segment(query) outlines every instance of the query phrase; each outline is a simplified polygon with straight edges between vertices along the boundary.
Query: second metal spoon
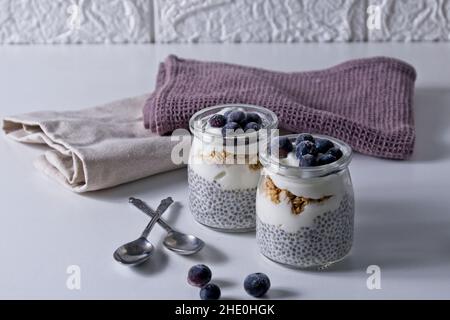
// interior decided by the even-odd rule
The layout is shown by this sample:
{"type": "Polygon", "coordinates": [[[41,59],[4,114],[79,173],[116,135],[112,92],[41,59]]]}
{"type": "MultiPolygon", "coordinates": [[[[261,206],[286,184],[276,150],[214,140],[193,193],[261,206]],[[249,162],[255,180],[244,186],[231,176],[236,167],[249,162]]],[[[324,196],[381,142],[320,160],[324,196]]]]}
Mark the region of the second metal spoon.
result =
{"type": "MultiPolygon", "coordinates": [[[[164,240],[163,244],[170,250],[175,252],[181,255],[190,255],[195,253],[201,250],[204,246],[204,242],[200,239],[192,235],[188,235],[177,231],[172,228],[161,218],[158,220],[158,224],[167,231],[167,235],[164,240]]],[[[142,200],[130,197],[129,202],[152,218],[155,214],[155,212],[145,204],[142,200]]]]}
{"type": "Polygon", "coordinates": [[[149,259],[152,254],[154,250],[153,246],[147,239],[148,236],[153,227],[167,208],[173,203],[172,197],[169,197],[163,200],[162,200],[151,220],[146,227],[139,238],[133,241],[123,245],[115,251],[113,256],[115,260],[123,264],[130,265],[136,265],[141,263],[149,259]]]}

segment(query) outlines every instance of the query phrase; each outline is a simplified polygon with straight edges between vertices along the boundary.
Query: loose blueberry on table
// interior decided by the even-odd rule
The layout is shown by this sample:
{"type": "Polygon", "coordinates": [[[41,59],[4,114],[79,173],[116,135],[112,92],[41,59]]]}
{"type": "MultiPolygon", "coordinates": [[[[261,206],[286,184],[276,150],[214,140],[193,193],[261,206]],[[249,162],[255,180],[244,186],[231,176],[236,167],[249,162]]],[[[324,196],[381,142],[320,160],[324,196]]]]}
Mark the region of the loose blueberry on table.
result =
{"type": "Polygon", "coordinates": [[[203,300],[217,300],[219,299],[221,295],[221,291],[219,287],[215,284],[214,283],[210,283],[201,288],[200,293],[200,298],[203,300]]]}
{"type": "Polygon", "coordinates": [[[188,273],[188,277],[187,279],[189,284],[193,285],[191,286],[201,287],[205,286],[211,280],[212,274],[210,268],[203,264],[199,264],[192,267],[191,267],[188,273]]]}
{"type": "Polygon", "coordinates": [[[294,143],[293,143],[286,137],[280,137],[272,144],[272,148],[278,144],[278,157],[281,159],[288,157],[289,153],[294,152],[296,157],[299,161],[299,167],[311,167],[324,165],[332,163],[341,158],[343,154],[339,147],[334,145],[333,141],[323,138],[315,138],[310,134],[299,134],[294,143]]]}
{"type": "Polygon", "coordinates": [[[222,128],[222,135],[227,135],[227,133],[232,133],[240,129],[246,132],[249,130],[256,131],[261,130],[262,119],[257,113],[253,112],[247,112],[239,110],[232,109],[222,113],[224,114],[219,113],[212,115],[208,120],[209,125],[214,128],[222,128]]]}
{"type": "Polygon", "coordinates": [[[246,292],[250,295],[254,297],[262,297],[269,289],[271,284],[269,279],[268,276],[263,273],[254,273],[247,276],[244,281],[244,288],[246,292]]]}

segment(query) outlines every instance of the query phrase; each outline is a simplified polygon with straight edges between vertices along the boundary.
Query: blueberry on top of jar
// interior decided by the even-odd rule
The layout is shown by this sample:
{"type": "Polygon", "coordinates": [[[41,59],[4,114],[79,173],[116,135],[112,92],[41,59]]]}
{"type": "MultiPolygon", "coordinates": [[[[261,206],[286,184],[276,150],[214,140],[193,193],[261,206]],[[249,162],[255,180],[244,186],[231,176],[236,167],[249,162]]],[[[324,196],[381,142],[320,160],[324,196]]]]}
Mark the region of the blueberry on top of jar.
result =
{"type": "Polygon", "coordinates": [[[262,124],[262,120],[260,116],[257,113],[253,112],[248,112],[246,116],[246,121],[249,122],[254,122],[260,125],[262,124]]]}
{"type": "Polygon", "coordinates": [[[299,162],[299,166],[302,167],[309,167],[316,166],[317,162],[315,155],[307,154],[300,157],[299,162]]]}
{"type": "Polygon", "coordinates": [[[304,140],[302,141],[296,145],[296,155],[300,160],[300,157],[304,155],[309,154],[316,156],[318,152],[316,148],[315,143],[308,140],[304,140]]]}
{"type": "Polygon", "coordinates": [[[229,109],[223,113],[224,117],[227,118],[229,114],[234,110],[230,108],[231,109],[229,109]]]}
{"type": "Polygon", "coordinates": [[[285,158],[287,157],[289,153],[293,151],[293,146],[289,139],[286,137],[278,137],[278,139],[274,139],[272,142],[271,149],[273,154],[275,153],[277,148],[278,148],[278,156],[281,160],[281,158],[285,158]]]}
{"type": "Polygon", "coordinates": [[[341,150],[337,147],[333,147],[331,148],[326,152],[329,153],[335,156],[337,160],[338,159],[341,158],[343,154],[341,150]]]}
{"type": "Polygon", "coordinates": [[[245,120],[246,116],[244,112],[239,110],[234,110],[236,111],[233,111],[228,114],[227,121],[230,122],[242,123],[245,120]]]}
{"type": "Polygon", "coordinates": [[[215,114],[209,118],[209,122],[210,126],[216,128],[220,128],[224,126],[227,122],[227,120],[225,116],[221,114],[215,114]]]}
{"type": "Polygon", "coordinates": [[[312,135],[311,134],[307,134],[306,133],[302,134],[299,134],[297,138],[296,139],[295,143],[297,146],[300,142],[305,141],[309,141],[313,142],[315,141],[312,135]]]}
{"type": "Polygon", "coordinates": [[[314,167],[329,164],[335,162],[343,156],[342,150],[329,139],[318,137],[314,137],[310,134],[304,133],[298,135],[293,144],[287,137],[280,137],[278,141],[279,145],[278,153],[280,159],[287,158],[290,153],[292,152],[297,160],[299,167],[314,167]]]}
{"type": "Polygon", "coordinates": [[[260,116],[255,112],[246,112],[237,108],[225,108],[221,112],[214,114],[208,119],[208,123],[211,128],[222,128],[221,132],[223,136],[234,133],[238,134],[249,131],[249,132],[260,131],[262,124],[262,120],[260,116]]]}
{"type": "Polygon", "coordinates": [[[225,136],[230,133],[234,133],[235,131],[236,130],[240,128],[239,124],[235,122],[227,122],[222,128],[222,135],[225,136]]]}
{"type": "Polygon", "coordinates": [[[315,141],[315,146],[319,154],[320,153],[325,153],[330,149],[334,147],[334,144],[330,140],[322,138],[316,138],[315,141]]]}
{"type": "Polygon", "coordinates": [[[317,161],[318,165],[323,165],[331,163],[336,161],[337,160],[335,156],[329,153],[323,153],[325,154],[321,154],[318,158],[317,156],[317,161]]]}
{"type": "Polygon", "coordinates": [[[258,123],[254,122],[249,122],[245,125],[244,130],[245,131],[247,132],[249,130],[258,131],[260,129],[260,125],[258,123]]]}

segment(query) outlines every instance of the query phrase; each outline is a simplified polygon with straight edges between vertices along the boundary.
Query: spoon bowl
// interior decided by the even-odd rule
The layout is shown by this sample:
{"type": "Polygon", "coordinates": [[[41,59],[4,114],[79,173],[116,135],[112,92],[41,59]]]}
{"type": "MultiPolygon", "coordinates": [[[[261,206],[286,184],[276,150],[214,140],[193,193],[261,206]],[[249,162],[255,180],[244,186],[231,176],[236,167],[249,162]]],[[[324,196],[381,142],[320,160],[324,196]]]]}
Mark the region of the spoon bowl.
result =
{"type": "Polygon", "coordinates": [[[140,264],[148,259],[152,255],[154,250],[154,246],[145,238],[141,237],[120,247],[115,251],[113,256],[115,260],[123,264],[132,265],[140,264]]]}
{"type": "Polygon", "coordinates": [[[200,239],[192,235],[185,234],[177,231],[172,231],[167,234],[163,242],[167,249],[168,249],[181,255],[190,255],[195,253],[201,250],[204,246],[204,242],[200,239]]]}
{"type": "Polygon", "coordinates": [[[173,199],[169,197],[163,200],[162,200],[155,213],[146,227],[139,238],[135,240],[125,244],[116,249],[113,255],[114,259],[120,263],[128,265],[135,265],[140,264],[145,261],[149,259],[152,254],[154,250],[153,246],[147,239],[151,230],[169,206],[173,203],[173,199]]]}

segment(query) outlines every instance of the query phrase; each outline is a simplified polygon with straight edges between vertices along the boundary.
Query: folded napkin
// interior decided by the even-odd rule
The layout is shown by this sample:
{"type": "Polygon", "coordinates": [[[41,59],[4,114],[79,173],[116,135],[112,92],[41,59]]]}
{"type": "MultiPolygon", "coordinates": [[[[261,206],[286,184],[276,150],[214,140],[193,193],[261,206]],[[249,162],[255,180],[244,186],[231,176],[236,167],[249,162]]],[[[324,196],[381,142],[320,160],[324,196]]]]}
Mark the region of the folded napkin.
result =
{"type": "Polygon", "coordinates": [[[197,111],[208,106],[225,103],[246,103],[260,105],[270,109],[276,113],[280,122],[280,128],[295,132],[309,132],[329,135],[342,139],[351,145],[356,151],[370,155],[396,159],[406,159],[412,154],[415,140],[412,103],[416,73],[412,66],[396,59],[382,57],[354,60],[320,71],[284,73],[224,63],[187,60],[171,55],[159,67],[156,90],[152,93],[144,107],[144,120],[146,128],[160,135],[166,134],[177,128],[188,128],[189,118],[197,111]]]}
{"type": "Polygon", "coordinates": [[[8,137],[24,143],[45,144],[52,148],[34,162],[36,167],[58,182],[76,192],[92,191],[111,187],[173,169],[177,167],[171,160],[171,152],[174,144],[169,137],[162,137],[151,133],[142,126],[142,107],[149,95],[144,95],[78,111],[49,112],[43,111],[8,117],[3,120],[3,129],[8,137]]]}

